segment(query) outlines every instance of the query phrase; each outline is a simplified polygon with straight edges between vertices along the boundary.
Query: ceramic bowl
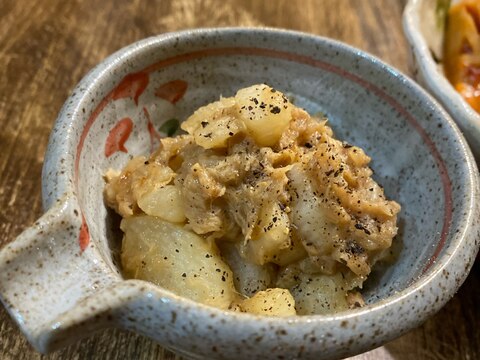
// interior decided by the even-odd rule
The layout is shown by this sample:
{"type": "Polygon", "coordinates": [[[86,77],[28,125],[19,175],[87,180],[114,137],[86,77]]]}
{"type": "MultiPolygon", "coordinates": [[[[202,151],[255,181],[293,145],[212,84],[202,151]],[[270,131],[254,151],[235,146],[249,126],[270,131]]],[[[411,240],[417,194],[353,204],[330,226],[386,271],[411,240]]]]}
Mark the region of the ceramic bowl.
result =
{"type": "Polygon", "coordinates": [[[411,48],[414,72],[417,80],[437,98],[457,123],[464,134],[477,160],[480,161],[480,116],[459,94],[445,76],[442,64],[443,52],[443,45],[446,14],[449,4],[448,0],[410,0],[405,7],[403,18],[404,31],[411,48]]]}
{"type": "Polygon", "coordinates": [[[269,29],[205,29],[166,34],[144,40],[127,47],[107,58],[81,81],[65,104],[52,131],[43,172],[43,194],[45,215],[0,252],[0,292],[3,303],[34,347],[42,352],[47,352],[106,327],[115,326],[151,337],[167,348],[190,358],[203,359],[296,359],[332,359],[365,351],[401,335],[424,321],[450,299],[466,277],[477,253],[479,233],[478,171],[466,142],[446,112],[414,82],[374,57],[338,42],[301,33],[269,29]],[[123,279],[117,261],[119,244],[118,221],[105,207],[102,194],[104,183],[102,176],[108,168],[121,168],[131,156],[148,153],[157,146],[158,138],[170,132],[173,119],[184,119],[195,109],[218,98],[234,94],[237,89],[259,82],[265,82],[285,92],[311,113],[324,112],[328,117],[337,137],[364,148],[371,157],[376,180],[384,186],[387,196],[403,205],[399,218],[400,232],[395,242],[401,250],[395,263],[372,274],[363,292],[367,305],[362,308],[326,316],[306,316],[274,318],[224,311],[199,304],[143,281],[123,279]]]}

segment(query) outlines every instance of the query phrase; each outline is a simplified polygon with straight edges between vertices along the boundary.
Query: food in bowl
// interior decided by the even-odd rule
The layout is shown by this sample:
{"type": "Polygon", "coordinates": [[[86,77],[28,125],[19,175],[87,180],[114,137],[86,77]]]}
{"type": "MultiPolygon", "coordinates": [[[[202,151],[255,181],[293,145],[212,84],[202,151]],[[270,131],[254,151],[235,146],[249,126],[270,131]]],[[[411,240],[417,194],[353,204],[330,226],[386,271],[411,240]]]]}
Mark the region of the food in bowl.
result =
{"type": "Polygon", "coordinates": [[[480,113],[480,2],[477,0],[462,0],[452,5],[449,10],[446,24],[444,50],[444,68],[446,76],[455,88],[473,109],[480,113]]]}
{"type": "Polygon", "coordinates": [[[122,216],[121,228],[124,233],[121,258],[126,277],[147,280],[193,300],[224,309],[267,315],[282,316],[329,313],[363,305],[359,291],[375,263],[386,255],[397,232],[396,220],[400,207],[396,202],[386,199],[382,188],[371,178],[370,159],[360,148],[335,139],[326,119],[315,118],[291,103],[283,93],[263,84],[240,89],[234,97],[224,98],[198,109],[181,126],[187,134],[163,138],[160,147],[149,157],[133,157],[121,172],[109,170],[106,175],[105,197],[107,204],[122,216]]]}

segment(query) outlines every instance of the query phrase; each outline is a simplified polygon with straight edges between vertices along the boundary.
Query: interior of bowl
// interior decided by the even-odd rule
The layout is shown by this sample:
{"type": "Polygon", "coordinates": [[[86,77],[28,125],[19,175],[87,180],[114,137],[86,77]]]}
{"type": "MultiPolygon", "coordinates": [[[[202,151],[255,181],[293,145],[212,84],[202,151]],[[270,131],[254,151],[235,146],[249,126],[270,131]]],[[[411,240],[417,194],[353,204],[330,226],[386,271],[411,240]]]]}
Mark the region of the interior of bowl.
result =
{"type": "Polygon", "coordinates": [[[382,63],[351,48],[332,41],[302,34],[269,30],[223,30],[178,33],[146,40],[116,54],[98,69],[92,88],[82,98],[76,114],[81,125],[77,132],[78,144],[75,149],[78,160],[74,170],[77,191],[92,241],[112,268],[118,270],[115,257],[121,237],[116,220],[104,205],[103,196],[104,181],[102,175],[110,168],[119,169],[133,156],[150,153],[158,144],[158,138],[174,130],[176,120],[182,121],[197,108],[224,96],[232,96],[239,88],[258,83],[266,83],[289,95],[294,103],[312,114],[320,112],[326,114],[337,138],[362,147],[370,157],[375,179],[383,186],[388,197],[400,203],[402,208],[399,218],[400,231],[395,241],[396,262],[376,267],[363,292],[367,302],[371,303],[404,289],[426,272],[448,252],[451,236],[465,221],[465,200],[472,194],[465,144],[447,117],[418,87],[382,63]]]}

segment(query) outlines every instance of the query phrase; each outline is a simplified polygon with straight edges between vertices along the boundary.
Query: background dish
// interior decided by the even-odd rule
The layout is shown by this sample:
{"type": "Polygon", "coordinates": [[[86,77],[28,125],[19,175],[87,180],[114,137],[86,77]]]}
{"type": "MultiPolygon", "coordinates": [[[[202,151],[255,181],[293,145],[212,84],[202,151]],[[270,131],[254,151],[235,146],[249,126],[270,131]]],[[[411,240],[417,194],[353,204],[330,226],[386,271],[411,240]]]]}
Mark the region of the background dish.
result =
{"type": "Polygon", "coordinates": [[[444,30],[444,12],[441,8],[448,2],[441,0],[410,0],[405,7],[403,18],[404,30],[410,45],[413,58],[414,74],[417,80],[429,90],[442,104],[459,126],[467,139],[477,159],[480,155],[480,116],[460,95],[453,87],[445,76],[441,65],[444,30]]]}

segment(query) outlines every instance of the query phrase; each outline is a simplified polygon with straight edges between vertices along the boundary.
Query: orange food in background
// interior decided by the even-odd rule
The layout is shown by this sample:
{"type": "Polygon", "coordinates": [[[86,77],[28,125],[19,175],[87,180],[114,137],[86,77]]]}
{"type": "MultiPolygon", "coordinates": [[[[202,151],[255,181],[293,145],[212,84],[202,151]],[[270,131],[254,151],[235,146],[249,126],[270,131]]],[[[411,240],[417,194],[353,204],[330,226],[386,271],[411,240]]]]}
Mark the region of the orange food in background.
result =
{"type": "Polygon", "coordinates": [[[470,105],[478,112],[480,112],[480,0],[464,0],[452,6],[449,11],[445,36],[444,59],[444,65],[446,76],[455,88],[470,105]]]}

